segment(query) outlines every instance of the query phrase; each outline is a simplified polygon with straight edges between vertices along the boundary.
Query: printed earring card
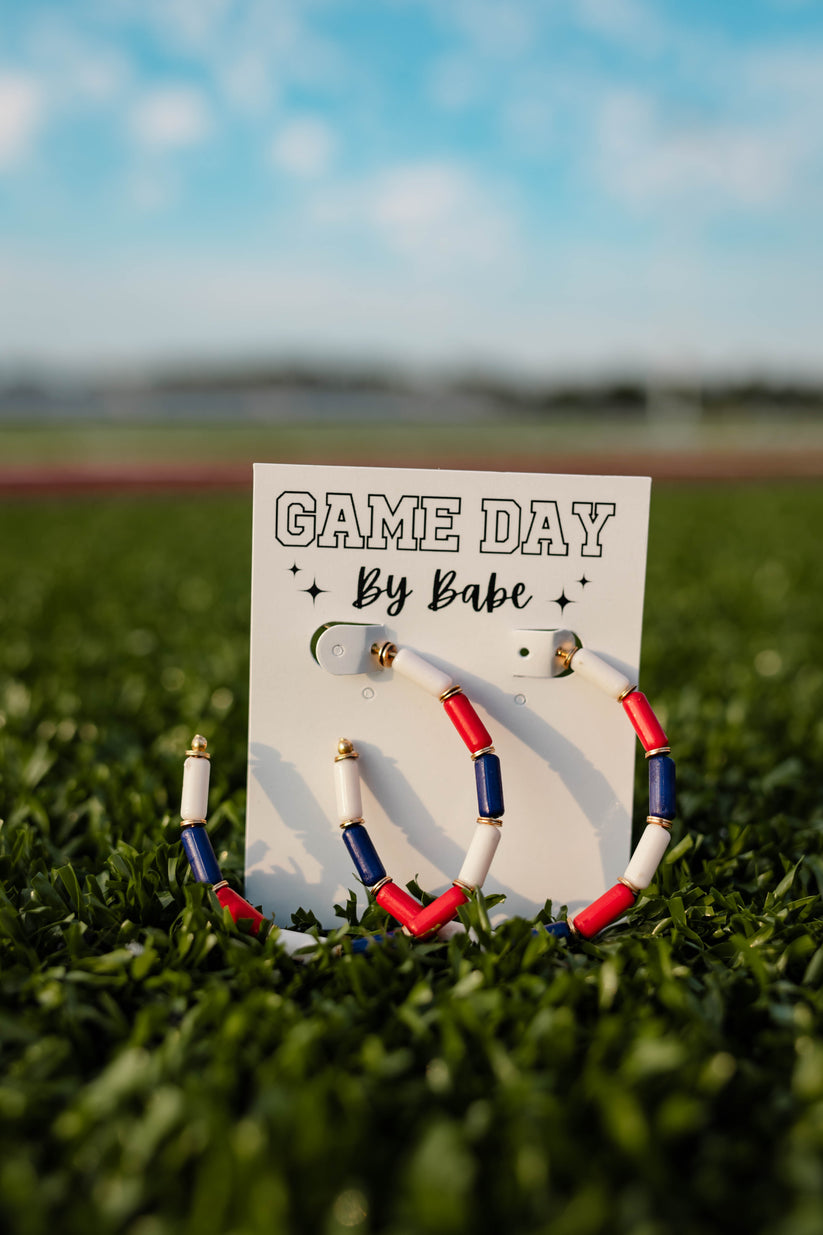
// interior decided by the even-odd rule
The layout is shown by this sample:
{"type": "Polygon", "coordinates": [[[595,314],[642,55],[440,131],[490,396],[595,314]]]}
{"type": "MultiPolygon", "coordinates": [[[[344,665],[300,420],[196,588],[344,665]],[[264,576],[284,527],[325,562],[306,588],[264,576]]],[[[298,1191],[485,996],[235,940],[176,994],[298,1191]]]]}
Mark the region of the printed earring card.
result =
{"type": "Polygon", "coordinates": [[[497,916],[534,915],[548,898],[574,913],[614,883],[629,858],[635,735],[620,705],[574,674],[557,676],[554,632],[566,630],[636,682],[639,666],[650,488],[649,478],[257,464],[255,468],[246,875],[246,896],[286,928],[298,907],[312,910],[327,929],[337,924],[333,908],[355,890],[362,908],[367,899],[342,842],[335,801],[333,762],[339,739],[348,737],[359,751],[365,824],[388,873],[401,887],[414,877],[426,891],[438,895],[456,878],[474,831],[477,806],[473,761],[438,700],[369,655],[372,640],[411,648],[459,682],[492,736],[502,767],[505,808],[501,841],[483,891],[507,896],[497,916]]]}

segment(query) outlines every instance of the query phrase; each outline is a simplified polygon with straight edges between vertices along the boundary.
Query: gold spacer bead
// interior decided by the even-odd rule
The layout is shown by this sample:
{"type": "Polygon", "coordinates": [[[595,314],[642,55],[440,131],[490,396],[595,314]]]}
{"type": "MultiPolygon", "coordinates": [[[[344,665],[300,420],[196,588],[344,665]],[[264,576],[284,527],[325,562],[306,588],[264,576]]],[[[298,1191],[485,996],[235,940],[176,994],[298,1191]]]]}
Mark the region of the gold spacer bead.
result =
{"type": "Polygon", "coordinates": [[[206,826],[207,821],[201,818],[199,819],[181,819],[181,828],[200,826],[206,826]]]}
{"type": "Polygon", "coordinates": [[[347,759],[355,759],[359,758],[359,754],[355,749],[351,741],[345,738],[341,738],[338,743],[337,750],[338,752],[335,757],[334,761],[337,762],[347,759]]]}
{"type": "Polygon", "coordinates": [[[645,752],[645,757],[647,760],[652,757],[663,754],[669,754],[671,749],[670,746],[661,746],[661,747],[652,749],[645,752]]]}
{"type": "Polygon", "coordinates": [[[624,876],[619,876],[617,882],[622,884],[628,888],[635,896],[639,895],[641,890],[624,876]]]}
{"type": "Polygon", "coordinates": [[[494,826],[502,828],[503,822],[501,818],[487,817],[482,817],[478,816],[475,823],[494,826]]]}
{"type": "Polygon", "coordinates": [[[469,884],[458,879],[453,879],[452,882],[453,886],[457,887],[466,892],[468,895],[472,895],[476,889],[475,885],[469,884]]]}
{"type": "Polygon", "coordinates": [[[439,697],[439,701],[442,703],[454,696],[462,692],[462,687],[458,685],[454,685],[442,693],[439,697]]]}
{"type": "Polygon", "coordinates": [[[224,887],[228,887],[228,880],[224,879],[212,885],[212,890],[215,891],[224,887]]]}
{"type": "Polygon", "coordinates": [[[364,820],[362,816],[341,821],[339,825],[342,830],[344,830],[350,826],[357,825],[364,825],[364,820]]]}
{"type": "Polygon", "coordinates": [[[398,652],[397,646],[392,641],[387,641],[381,645],[377,643],[371,645],[370,653],[377,658],[379,665],[383,668],[391,666],[398,652]]]}
{"type": "Polygon", "coordinates": [[[566,923],[571,935],[572,936],[579,939],[581,937],[579,929],[577,928],[573,919],[571,918],[566,918],[566,923]]]}
{"type": "Polygon", "coordinates": [[[367,890],[372,894],[374,894],[378,891],[385,885],[392,882],[391,876],[386,875],[374,884],[369,886],[367,890]]]}
{"type": "Polygon", "coordinates": [[[495,748],[493,745],[481,749],[471,754],[471,758],[473,762],[480,758],[482,756],[488,754],[495,753],[495,748]]]}
{"type": "Polygon", "coordinates": [[[654,824],[662,827],[671,832],[672,821],[658,816],[649,815],[646,819],[647,824],[654,824]]]}
{"type": "Polygon", "coordinates": [[[566,668],[571,668],[573,658],[579,649],[577,645],[571,649],[560,646],[555,650],[555,656],[563,662],[566,668]]]}
{"type": "Polygon", "coordinates": [[[621,702],[630,694],[634,692],[638,689],[638,686],[635,684],[629,686],[622,691],[617,697],[617,701],[621,702]]]}

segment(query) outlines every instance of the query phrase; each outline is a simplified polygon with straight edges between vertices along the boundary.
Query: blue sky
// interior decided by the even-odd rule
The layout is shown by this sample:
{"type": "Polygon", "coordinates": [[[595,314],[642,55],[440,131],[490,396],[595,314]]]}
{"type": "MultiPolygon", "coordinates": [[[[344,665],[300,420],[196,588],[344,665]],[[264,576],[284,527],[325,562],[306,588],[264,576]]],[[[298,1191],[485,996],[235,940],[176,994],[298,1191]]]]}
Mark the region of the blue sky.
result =
{"type": "Polygon", "coordinates": [[[0,1],[0,367],[46,362],[76,368],[294,358],[446,368],[499,368],[515,376],[564,378],[615,372],[823,377],[823,3],[798,0],[749,0],[745,3],[629,0],[74,0],[60,3],[0,1]]]}

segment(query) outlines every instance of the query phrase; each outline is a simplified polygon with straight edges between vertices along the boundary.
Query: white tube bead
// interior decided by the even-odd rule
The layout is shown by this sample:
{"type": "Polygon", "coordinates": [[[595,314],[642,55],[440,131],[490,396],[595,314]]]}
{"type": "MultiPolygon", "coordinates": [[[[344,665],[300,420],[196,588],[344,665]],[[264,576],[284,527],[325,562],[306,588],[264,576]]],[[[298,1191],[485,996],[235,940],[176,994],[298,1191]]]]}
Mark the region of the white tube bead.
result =
{"type": "Polygon", "coordinates": [[[437,698],[455,685],[453,678],[414,652],[406,648],[401,648],[397,653],[392,663],[392,668],[424,690],[437,698]]]}
{"type": "Polygon", "coordinates": [[[648,824],[645,829],[622,877],[639,890],[647,888],[653,879],[671,838],[669,829],[656,824],[648,824]]]}
{"type": "MultiPolygon", "coordinates": [[[[277,940],[289,955],[294,955],[305,949],[317,946],[317,941],[312,934],[291,930],[282,927],[278,929],[277,940]]],[[[296,957],[299,961],[309,959],[308,955],[296,957]]]]}
{"type": "Polygon", "coordinates": [[[571,661],[571,666],[574,671],[610,696],[616,699],[631,686],[632,682],[619,671],[585,647],[580,647],[574,654],[571,661]]]}
{"type": "Polygon", "coordinates": [[[500,839],[501,828],[491,824],[478,824],[464,861],[457,878],[457,882],[475,888],[481,888],[487,876],[500,839]]]}
{"type": "Polygon", "coordinates": [[[180,812],[182,820],[205,820],[207,816],[210,772],[210,760],[204,757],[189,756],[184,763],[183,782],[180,812]]]}
{"type": "Polygon", "coordinates": [[[336,796],[338,812],[341,823],[362,817],[362,799],[359,772],[357,758],[345,758],[335,761],[334,766],[336,796]]]}

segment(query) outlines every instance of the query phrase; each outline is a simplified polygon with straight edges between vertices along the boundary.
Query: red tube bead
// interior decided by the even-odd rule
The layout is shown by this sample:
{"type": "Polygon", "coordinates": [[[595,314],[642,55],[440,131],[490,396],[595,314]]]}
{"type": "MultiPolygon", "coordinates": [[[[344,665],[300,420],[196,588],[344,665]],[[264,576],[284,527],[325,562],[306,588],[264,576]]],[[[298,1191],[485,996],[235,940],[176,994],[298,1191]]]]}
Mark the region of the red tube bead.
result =
{"type": "Polygon", "coordinates": [[[252,923],[251,932],[257,934],[262,924],[266,921],[266,917],[230,887],[226,885],[215,889],[215,894],[222,907],[228,908],[234,922],[236,923],[242,920],[248,920],[252,923]]]}
{"type": "Polygon", "coordinates": [[[401,925],[409,927],[422,907],[418,901],[402,888],[391,881],[379,888],[375,895],[375,899],[379,905],[393,916],[401,925]]]}
{"type": "Polygon", "coordinates": [[[618,882],[573,919],[573,925],[580,935],[587,939],[591,938],[623,915],[634,902],[636,894],[623,883],[618,882]]]}
{"type": "Polygon", "coordinates": [[[492,737],[479,717],[469,699],[460,692],[443,701],[443,707],[466,745],[472,754],[493,745],[492,737]]]}
{"type": "Polygon", "coordinates": [[[453,886],[434,901],[422,909],[408,925],[413,937],[418,938],[429,934],[439,929],[454,918],[459,906],[467,902],[469,898],[467,893],[461,887],[453,886]]]}
{"type": "Polygon", "coordinates": [[[667,737],[644,694],[636,690],[631,692],[622,700],[622,704],[645,750],[650,750],[669,745],[667,737]]]}

